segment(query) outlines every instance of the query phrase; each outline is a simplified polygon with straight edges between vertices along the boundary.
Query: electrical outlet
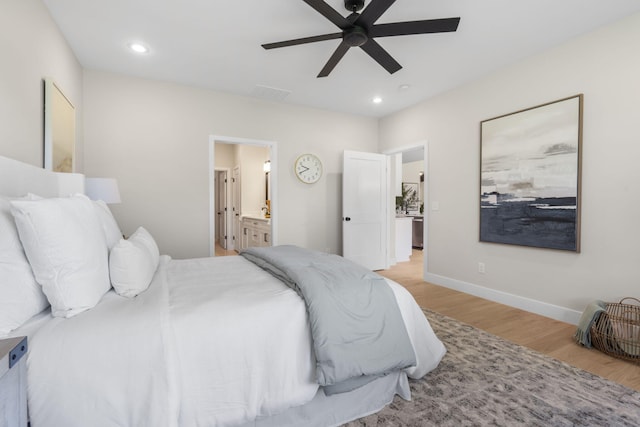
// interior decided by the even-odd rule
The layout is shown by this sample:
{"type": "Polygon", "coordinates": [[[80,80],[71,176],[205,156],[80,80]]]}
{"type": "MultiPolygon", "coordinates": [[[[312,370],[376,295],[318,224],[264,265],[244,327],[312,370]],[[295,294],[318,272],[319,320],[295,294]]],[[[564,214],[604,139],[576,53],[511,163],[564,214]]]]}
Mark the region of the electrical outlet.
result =
{"type": "Polygon", "coordinates": [[[482,274],[484,274],[486,272],[485,268],[485,264],[486,263],[480,262],[478,264],[478,272],[482,274]]]}

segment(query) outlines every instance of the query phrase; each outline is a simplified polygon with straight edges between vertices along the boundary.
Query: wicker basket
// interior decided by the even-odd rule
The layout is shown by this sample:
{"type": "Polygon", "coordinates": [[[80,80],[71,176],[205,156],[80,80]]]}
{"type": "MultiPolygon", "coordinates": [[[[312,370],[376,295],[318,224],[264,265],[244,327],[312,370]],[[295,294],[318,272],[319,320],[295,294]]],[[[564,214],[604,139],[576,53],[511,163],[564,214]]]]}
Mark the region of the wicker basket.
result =
{"type": "Polygon", "coordinates": [[[629,297],[621,299],[619,303],[606,303],[606,311],[602,312],[591,328],[592,345],[599,350],[614,357],[632,361],[640,364],[640,305],[631,304],[624,304],[624,300],[633,300],[640,304],[640,300],[629,297]]]}

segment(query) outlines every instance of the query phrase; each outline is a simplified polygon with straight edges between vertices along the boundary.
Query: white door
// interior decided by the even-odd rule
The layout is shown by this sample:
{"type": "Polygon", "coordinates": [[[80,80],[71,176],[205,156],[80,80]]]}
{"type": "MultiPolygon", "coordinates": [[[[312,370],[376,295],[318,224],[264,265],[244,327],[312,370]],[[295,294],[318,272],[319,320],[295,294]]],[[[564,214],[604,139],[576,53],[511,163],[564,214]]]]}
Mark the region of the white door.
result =
{"type": "Polygon", "coordinates": [[[219,245],[224,249],[228,249],[227,241],[228,241],[229,232],[227,229],[227,215],[228,211],[227,200],[227,193],[228,175],[227,171],[216,171],[216,189],[217,193],[216,208],[216,231],[219,245]]]}
{"type": "Polygon", "coordinates": [[[388,157],[383,154],[345,151],[344,156],[343,181],[343,256],[372,270],[378,270],[387,268],[388,204],[387,196],[388,182],[388,157]]]}
{"type": "Polygon", "coordinates": [[[233,217],[232,236],[233,234],[232,243],[233,245],[230,249],[240,250],[241,246],[240,242],[241,234],[241,199],[240,166],[233,167],[231,188],[232,194],[232,211],[233,217]]]}

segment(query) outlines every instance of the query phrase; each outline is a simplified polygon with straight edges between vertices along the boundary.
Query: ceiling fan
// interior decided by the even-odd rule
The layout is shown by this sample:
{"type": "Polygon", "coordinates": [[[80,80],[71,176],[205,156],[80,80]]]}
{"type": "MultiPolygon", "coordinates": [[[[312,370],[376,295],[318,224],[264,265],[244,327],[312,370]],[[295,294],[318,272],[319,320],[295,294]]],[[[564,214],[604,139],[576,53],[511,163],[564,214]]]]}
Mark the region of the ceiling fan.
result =
{"type": "Polygon", "coordinates": [[[447,32],[456,32],[460,19],[459,17],[453,18],[413,21],[381,24],[374,24],[396,0],[372,0],[362,13],[358,13],[364,6],[364,0],[344,0],[345,8],[352,13],[345,18],[323,0],[303,0],[339,28],[341,32],[326,34],[261,45],[265,49],[271,49],[342,38],[343,40],[320,72],[317,77],[327,77],[351,47],[360,47],[392,75],[403,67],[383,48],[373,39],[378,37],[447,32]]]}

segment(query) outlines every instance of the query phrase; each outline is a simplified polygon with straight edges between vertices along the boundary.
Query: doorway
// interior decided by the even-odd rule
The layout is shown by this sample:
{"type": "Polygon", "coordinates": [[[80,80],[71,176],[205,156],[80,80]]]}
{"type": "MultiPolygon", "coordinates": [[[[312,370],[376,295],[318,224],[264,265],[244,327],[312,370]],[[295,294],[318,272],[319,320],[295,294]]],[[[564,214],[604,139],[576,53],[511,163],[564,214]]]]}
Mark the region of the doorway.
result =
{"type": "Polygon", "coordinates": [[[262,147],[267,149],[270,168],[270,172],[261,179],[258,185],[263,193],[265,189],[265,178],[268,183],[267,189],[268,193],[264,197],[270,197],[269,211],[270,209],[270,233],[272,246],[277,244],[278,217],[277,188],[277,142],[224,136],[211,135],[209,139],[210,201],[210,256],[216,256],[216,244],[221,247],[220,240],[220,233],[226,228],[226,235],[225,250],[237,251],[240,247],[240,221],[243,214],[240,190],[241,169],[239,165],[232,162],[227,166],[216,166],[216,144],[225,144],[240,148],[244,146],[249,147],[262,147]],[[224,172],[226,172],[226,185],[220,182],[224,172]],[[224,215],[224,219],[218,218],[224,215]],[[224,229],[221,227],[224,222],[224,229]],[[223,191],[226,195],[222,196],[223,191]]]}
{"type": "Polygon", "coordinates": [[[409,210],[405,204],[399,214],[413,217],[412,225],[411,248],[412,255],[411,260],[415,258],[423,258],[422,267],[422,277],[427,270],[428,258],[427,249],[428,223],[427,219],[428,211],[428,175],[427,171],[428,159],[428,146],[426,141],[416,143],[383,152],[389,156],[392,167],[392,172],[390,178],[391,198],[392,207],[389,219],[389,254],[390,264],[395,264],[396,242],[395,226],[396,220],[396,197],[402,198],[403,192],[403,183],[417,184],[417,202],[409,210]]]}

